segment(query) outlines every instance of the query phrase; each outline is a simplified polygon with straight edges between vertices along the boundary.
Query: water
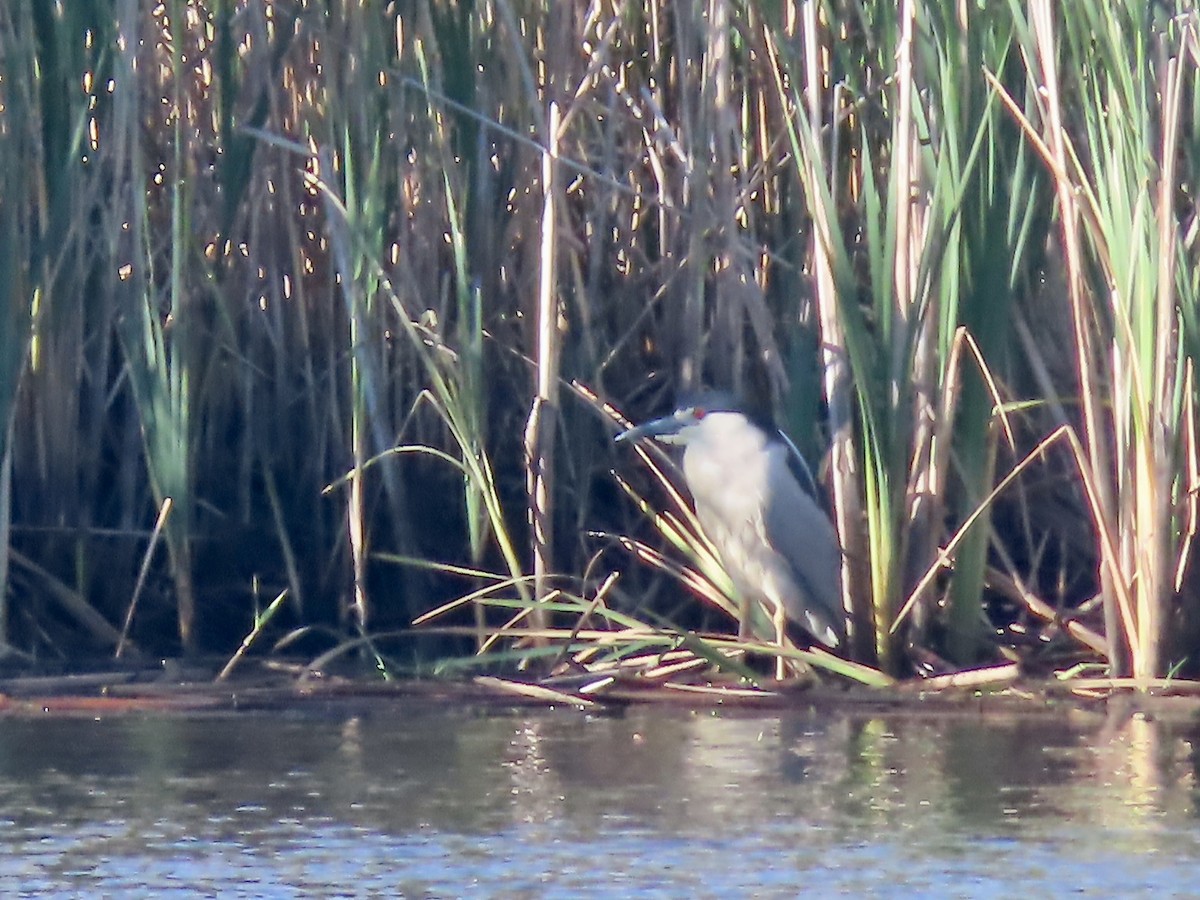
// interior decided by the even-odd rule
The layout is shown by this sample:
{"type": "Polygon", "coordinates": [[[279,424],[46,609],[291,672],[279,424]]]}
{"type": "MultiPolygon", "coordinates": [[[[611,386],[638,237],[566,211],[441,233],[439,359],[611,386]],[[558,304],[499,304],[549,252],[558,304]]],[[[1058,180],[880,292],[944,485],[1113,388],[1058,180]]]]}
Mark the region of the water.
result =
{"type": "Polygon", "coordinates": [[[383,704],[373,712],[295,712],[0,720],[0,892],[7,896],[278,896],[551,897],[910,896],[1200,896],[1200,850],[1196,785],[1198,724],[1068,713],[1039,717],[800,712],[753,715],[640,708],[618,715],[589,715],[569,710],[493,712],[383,704]]]}

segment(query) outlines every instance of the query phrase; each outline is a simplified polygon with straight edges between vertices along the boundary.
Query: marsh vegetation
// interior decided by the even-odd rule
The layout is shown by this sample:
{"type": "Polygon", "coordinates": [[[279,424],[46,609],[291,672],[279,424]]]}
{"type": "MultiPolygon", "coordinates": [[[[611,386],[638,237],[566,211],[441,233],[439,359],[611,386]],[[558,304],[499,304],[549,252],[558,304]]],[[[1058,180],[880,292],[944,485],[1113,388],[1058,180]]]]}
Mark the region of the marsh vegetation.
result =
{"type": "Polygon", "coordinates": [[[15,660],[280,649],[310,657],[351,646],[388,671],[425,671],[485,649],[487,666],[570,661],[587,677],[635,662],[664,678],[717,665],[742,672],[727,586],[663,459],[616,452],[610,440],[621,420],[665,412],[679,391],[705,383],[734,390],[771,412],[816,466],[842,543],[853,665],[801,647],[751,647],[871,680],[972,670],[1165,678],[1197,672],[1200,608],[1191,550],[1200,473],[1196,447],[1198,240],[1197,12],[1191,2],[970,3],[861,0],[549,3],[508,0],[367,3],[350,0],[12,0],[0,9],[0,639],[15,660]]]}

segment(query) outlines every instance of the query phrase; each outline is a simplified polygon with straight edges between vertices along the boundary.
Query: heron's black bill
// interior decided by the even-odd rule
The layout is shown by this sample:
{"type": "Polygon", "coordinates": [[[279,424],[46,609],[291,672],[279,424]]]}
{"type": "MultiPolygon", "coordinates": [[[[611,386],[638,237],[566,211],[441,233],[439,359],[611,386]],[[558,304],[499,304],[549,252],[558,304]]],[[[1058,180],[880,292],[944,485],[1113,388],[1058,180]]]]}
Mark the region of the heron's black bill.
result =
{"type": "Polygon", "coordinates": [[[651,438],[667,436],[678,432],[682,424],[676,415],[672,415],[648,422],[620,433],[614,439],[615,443],[629,442],[644,438],[651,438]]]}

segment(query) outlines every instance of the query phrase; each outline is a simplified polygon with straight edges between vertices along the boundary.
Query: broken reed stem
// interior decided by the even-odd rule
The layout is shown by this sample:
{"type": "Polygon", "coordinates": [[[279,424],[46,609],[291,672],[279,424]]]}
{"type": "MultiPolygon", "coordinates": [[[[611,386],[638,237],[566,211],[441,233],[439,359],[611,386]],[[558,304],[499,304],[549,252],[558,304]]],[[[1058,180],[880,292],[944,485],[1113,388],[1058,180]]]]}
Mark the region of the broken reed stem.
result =
{"type": "Polygon", "coordinates": [[[214,679],[217,684],[226,680],[241,660],[253,645],[287,598],[289,589],[284,588],[274,599],[262,614],[256,616],[253,628],[245,637],[233,655],[214,679]]]}
{"type": "Polygon", "coordinates": [[[154,551],[173,507],[172,497],[165,497],[161,505],[151,536],[145,551],[139,571],[114,654],[115,659],[121,658],[125,647],[139,598],[147,577],[154,551]]]}

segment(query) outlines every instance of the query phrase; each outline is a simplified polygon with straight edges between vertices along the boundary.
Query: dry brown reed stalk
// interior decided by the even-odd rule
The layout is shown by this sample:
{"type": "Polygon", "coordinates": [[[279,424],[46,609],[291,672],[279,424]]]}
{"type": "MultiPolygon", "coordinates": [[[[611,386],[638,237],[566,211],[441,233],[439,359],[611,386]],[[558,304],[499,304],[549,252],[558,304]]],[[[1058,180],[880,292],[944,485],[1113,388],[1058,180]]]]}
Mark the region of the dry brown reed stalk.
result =
{"type": "MultiPolygon", "coordinates": [[[[552,540],[554,509],[552,501],[555,446],[558,422],[559,364],[561,355],[560,320],[557,285],[558,230],[556,208],[560,203],[558,170],[559,142],[561,119],[558,104],[551,100],[546,126],[547,145],[543,156],[542,175],[543,202],[538,286],[536,363],[537,377],[534,397],[525,431],[526,476],[532,549],[535,599],[539,601],[549,594],[549,580],[553,572],[553,549],[552,540]]],[[[548,624],[545,614],[535,607],[530,619],[533,628],[544,628],[548,624]]]]}
{"type": "Polygon", "coordinates": [[[147,545],[125,616],[118,641],[114,651],[114,659],[120,658],[128,642],[129,634],[140,596],[150,570],[153,555],[173,505],[172,499],[168,497],[163,502],[156,519],[153,531],[147,545]]]}
{"type": "MultiPolygon", "coordinates": [[[[962,524],[958,530],[940,551],[939,559],[927,569],[898,613],[892,627],[897,630],[920,601],[923,592],[931,585],[940,568],[951,565],[954,551],[966,537],[979,518],[985,515],[993,502],[1028,467],[1043,457],[1056,443],[1063,442],[1068,446],[1089,500],[1089,508],[1107,553],[1115,553],[1115,539],[1102,525],[1097,488],[1079,439],[1069,426],[1064,425],[1045,438],[1002,478],[985,499],[962,524]]],[[[1117,601],[1121,615],[1131,617],[1132,605],[1127,591],[1119,591],[1117,601]]]]}
{"type": "Polygon", "coordinates": [[[1021,668],[1016,662],[1002,665],[966,670],[906,683],[903,687],[918,691],[968,690],[973,691],[1001,690],[1014,685],[1021,676],[1021,668]]]}
{"type": "MultiPolygon", "coordinates": [[[[1030,17],[1037,40],[1037,60],[1045,90],[1038,94],[1046,103],[1048,149],[1056,174],[1055,185],[1063,234],[1062,243],[1067,275],[1067,291],[1075,342],[1075,352],[1078,363],[1079,392],[1085,425],[1082,440],[1092,471],[1100,474],[1109,470],[1107,443],[1102,433],[1099,407],[1102,395],[1097,383],[1097,363],[1084,284],[1079,205],[1069,179],[1062,176],[1068,172],[1067,133],[1063,123],[1057,66],[1052,4],[1039,0],[1030,6],[1030,17]]],[[[1101,579],[1104,584],[1106,633],[1109,643],[1109,657],[1116,668],[1124,657],[1120,643],[1122,632],[1115,602],[1112,564],[1101,568],[1101,579]]],[[[1109,532],[1114,522],[1114,502],[1108,480],[1102,477],[1097,487],[1097,507],[1094,511],[1103,529],[1109,532]]]]}
{"type": "MultiPolygon", "coordinates": [[[[870,553],[867,547],[867,534],[861,526],[864,516],[861,498],[861,465],[852,430],[852,404],[849,356],[842,320],[838,312],[838,298],[834,275],[831,222],[819,214],[813,218],[812,256],[815,269],[816,297],[820,337],[822,384],[829,414],[831,472],[834,518],[843,552],[843,605],[849,611],[855,657],[867,661],[876,660],[885,666],[890,655],[887,642],[881,638],[891,621],[886,612],[872,603],[870,553]]],[[[806,112],[811,134],[820,134],[822,120],[821,85],[833,83],[821,69],[821,60],[829,58],[819,39],[816,3],[806,3],[803,7],[806,112]]],[[[827,179],[827,166],[820,143],[812,140],[808,164],[803,173],[811,197],[827,179]]],[[[781,78],[782,67],[769,32],[767,38],[779,97],[786,96],[781,78]]]]}
{"type": "MultiPolygon", "coordinates": [[[[992,586],[1017,600],[1028,608],[1030,612],[1040,620],[1049,623],[1057,622],[1061,619],[1060,612],[1052,607],[1041,598],[1031,593],[1018,575],[994,571],[989,574],[989,581],[992,586]]],[[[1069,619],[1062,624],[1065,631],[1100,658],[1107,658],[1108,647],[1104,636],[1087,627],[1079,621],[1069,619]]]]}

